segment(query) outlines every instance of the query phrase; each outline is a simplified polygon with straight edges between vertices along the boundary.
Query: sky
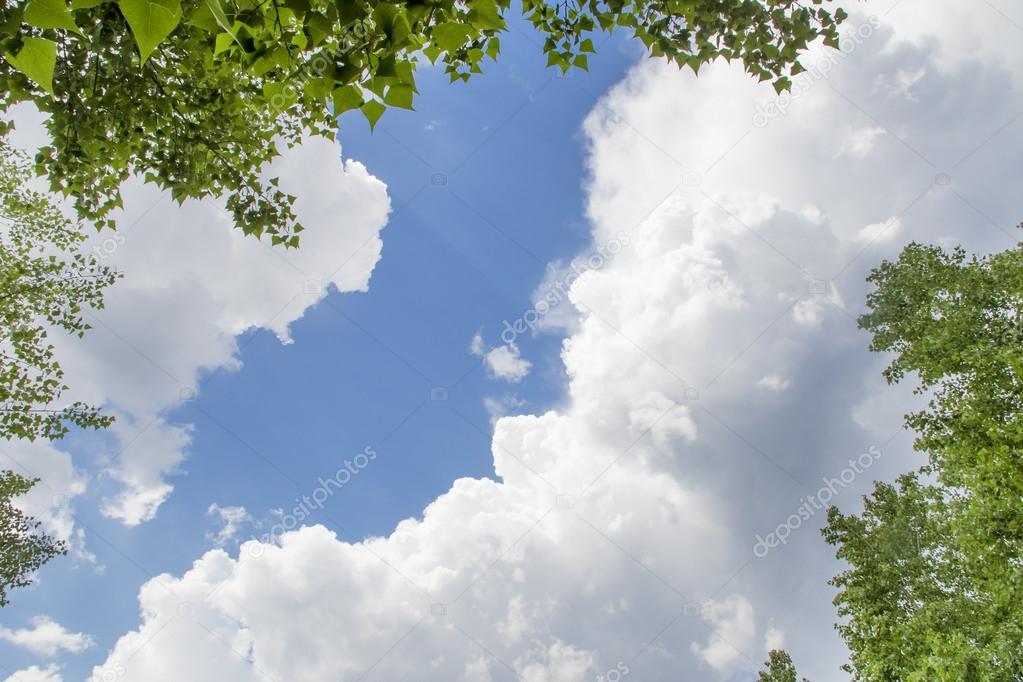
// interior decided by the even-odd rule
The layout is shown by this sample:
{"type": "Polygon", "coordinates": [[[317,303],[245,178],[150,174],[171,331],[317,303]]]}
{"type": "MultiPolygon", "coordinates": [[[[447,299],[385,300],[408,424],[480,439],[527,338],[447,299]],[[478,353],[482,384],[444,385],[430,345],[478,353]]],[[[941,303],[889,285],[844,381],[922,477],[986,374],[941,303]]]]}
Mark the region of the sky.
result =
{"type": "MultiPolygon", "coordinates": [[[[307,229],[296,252],[244,238],[216,200],[175,205],[151,187],[129,182],[119,232],[94,235],[87,248],[124,272],[84,340],[57,340],[74,397],[105,406],[116,426],[50,443],[0,443],[0,465],[43,480],[20,504],[71,546],[70,556],[52,560],[0,615],[0,678],[7,682],[425,680],[752,680],[768,649],[785,646],[804,675],[815,682],[844,679],[829,578],[842,569],[820,535],[827,503],[853,512],[873,483],[921,465],[901,416],[919,403],[906,386],[888,386],[855,321],[864,306],[869,271],[913,240],[988,254],[1018,242],[1023,100],[1021,85],[1023,11],[1011,1],[851,0],[841,51],[812,50],[791,94],[780,97],[730,64],[714,64],[695,76],[651,59],[623,35],[600,43],[589,73],[545,70],[538,36],[514,21],[499,62],[468,84],[449,85],[440,71],[421,70],[416,112],[389,111],[372,133],[356,113],[342,116],[338,142],[312,138],[274,164],[307,229]]],[[[26,148],[39,144],[38,115],[22,109],[17,135],[26,148]]]]}

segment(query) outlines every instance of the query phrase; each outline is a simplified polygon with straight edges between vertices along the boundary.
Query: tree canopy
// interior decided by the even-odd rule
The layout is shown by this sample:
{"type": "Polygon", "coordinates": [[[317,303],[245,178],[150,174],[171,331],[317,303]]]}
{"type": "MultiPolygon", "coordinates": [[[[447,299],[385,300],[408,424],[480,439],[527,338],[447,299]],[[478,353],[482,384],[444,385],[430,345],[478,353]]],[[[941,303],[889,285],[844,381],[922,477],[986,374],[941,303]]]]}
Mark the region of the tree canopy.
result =
{"type": "MultiPolygon", "coordinates": [[[[425,59],[440,64],[453,82],[481,72],[485,58],[498,58],[501,34],[507,32],[511,0],[411,0],[404,2],[369,0],[24,0],[4,3],[0,15],[0,108],[30,101],[47,114],[51,142],[37,156],[38,171],[48,176],[53,189],[73,197],[80,216],[104,226],[120,201],[119,187],[130,175],[140,175],[170,191],[177,200],[225,195],[237,225],[246,232],[294,247],[302,228],[292,210],[293,198],[259,175],[264,164],[279,154],[278,143],[290,146],[307,134],[334,134],[337,114],[358,108],[373,125],[388,107],[412,108],[417,89],[414,72],[425,59]]],[[[542,35],[549,65],[563,70],[586,67],[595,32],[623,28],[642,41],[651,54],[695,70],[717,58],[741,61],[750,74],[783,90],[802,69],[797,57],[816,38],[836,47],[844,10],[827,11],[824,0],[570,0],[549,4],[541,0],[523,0],[520,11],[542,35]]]]}
{"type": "MultiPolygon", "coordinates": [[[[766,661],[764,670],[759,672],[757,682],[797,682],[797,671],[790,656],[785,650],[770,650],[768,660],[766,661]]],[[[802,682],[807,682],[806,678],[803,678],[802,682]]]]}
{"type": "Polygon", "coordinates": [[[868,279],[876,285],[859,324],[873,334],[872,350],[896,354],[884,374],[890,383],[915,376],[917,392],[930,396],[927,408],[907,416],[907,425],[918,433],[915,446],[929,456],[921,471],[904,475],[894,484],[879,483],[865,501],[864,513],[846,515],[832,508],[823,535],[849,567],[831,582],[840,589],[834,602],[843,621],[838,627],[851,651],[847,670],[859,680],[924,682],[1015,681],[1023,679],[1023,402],[1023,246],[987,257],[968,257],[961,247],[950,251],[914,243],[906,247],[896,262],[884,262],[868,279]]]}
{"type": "Polygon", "coordinates": [[[11,589],[29,585],[32,581],[32,574],[54,556],[67,553],[66,544],[40,531],[40,522],[26,515],[13,504],[13,498],[23,495],[33,487],[38,479],[27,479],[9,471],[0,471],[0,607],[9,604],[8,594],[11,589]]]}

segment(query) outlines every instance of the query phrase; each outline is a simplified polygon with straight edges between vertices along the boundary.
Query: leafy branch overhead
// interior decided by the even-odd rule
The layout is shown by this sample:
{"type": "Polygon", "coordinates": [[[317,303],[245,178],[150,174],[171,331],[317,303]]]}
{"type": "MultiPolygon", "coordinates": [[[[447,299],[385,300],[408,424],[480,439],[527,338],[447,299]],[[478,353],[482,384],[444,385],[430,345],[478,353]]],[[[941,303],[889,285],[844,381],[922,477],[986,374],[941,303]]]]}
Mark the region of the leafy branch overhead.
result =
{"type": "MultiPolygon", "coordinates": [[[[340,113],[359,108],[373,126],[388,107],[412,109],[416,93],[415,70],[424,59],[442,65],[452,81],[467,80],[500,54],[500,37],[508,28],[510,0],[416,0],[401,2],[366,0],[76,0],[31,0],[4,4],[0,24],[1,108],[29,100],[47,114],[51,143],[40,151],[36,164],[56,189],[74,198],[80,216],[105,227],[111,211],[120,205],[119,186],[135,173],[169,190],[177,200],[225,195],[237,224],[247,233],[295,247],[302,228],[293,211],[293,199],[260,175],[263,165],[279,154],[278,143],[293,145],[306,133],[333,134],[340,113]]],[[[586,68],[596,32],[624,28],[644,43],[650,53],[694,70],[717,58],[741,61],[750,74],[785,90],[790,76],[802,70],[797,57],[816,38],[835,46],[844,12],[825,10],[823,0],[571,0],[549,4],[542,0],[523,0],[520,11],[544,36],[548,65],[561,69],[586,68]]]]}

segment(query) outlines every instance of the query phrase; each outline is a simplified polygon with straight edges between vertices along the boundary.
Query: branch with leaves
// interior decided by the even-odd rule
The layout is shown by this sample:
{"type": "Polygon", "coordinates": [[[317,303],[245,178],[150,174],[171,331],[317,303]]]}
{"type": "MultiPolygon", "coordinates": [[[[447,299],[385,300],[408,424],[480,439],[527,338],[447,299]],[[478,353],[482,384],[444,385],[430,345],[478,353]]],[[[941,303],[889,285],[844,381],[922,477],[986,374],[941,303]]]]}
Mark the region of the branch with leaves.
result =
{"type": "MultiPolygon", "coordinates": [[[[307,134],[333,135],[340,113],[358,108],[374,126],[388,107],[412,108],[417,89],[414,72],[423,60],[441,64],[452,81],[467,80],[500,54],[500,36],[507,31],[511,0],[144,0],[5,0],[0,15],[0,110],[28,100],[47,113],[51,142],[37,157],[38,170],[49,177],[52,188],[74,198],[80,217],[111,226],[110,212],[120,205],[119,187],[129,176],[140,175],[170,191],[176,200],[225,195],[238,227],[258,237],[268,233],[274,243],[296,247],[301,229],[292,210],[294,199],[260,177],[262,166],[307,134]]],[[[543,0],[523,0],[521,12],[544,37],[548,64],[562,70],[587,67],[596,31],[626,30],[642,41],[651,54],[695,70],[716,59],[738,60],[754,78],[773,81],[779,91],[790,87],[790,76],[800,72],[799,55],[817,38],[836,47],[844,10],[827,11],[824,0],[581,0],[551,4],[543,0]]]]}
{"type": "Polygon", "coordinates": [[[40,531],[41,523],[25,514],[13,504],[13,499],[27,493],[37,483],[39,479],[27,479],[9,471],[0,471],[0,607],[9,604],[9,591],[14,588],[25,587],[32,583],[34,573],[54,556],[67,554],[66,544],[40,531]]]}
{"type": "Polygon", "coordinates": [[[119,275],[93,255],[82,254],[78,249],[85,236],[74,222],[67,219],[53,202],[55,198],[27,187],[33,176],[31,164],[20,152],[0,142],[0,438],[55,439],[65,435],[70,425],[86,428],[106,427],[112,420],[100,414],[97,408],[77,402],[63,405],[64,375],[48,337],[50,330],[61,330],[80,337],[89,329],[82,316],[84,308],[102,309],[104,291],[119,275]]]}

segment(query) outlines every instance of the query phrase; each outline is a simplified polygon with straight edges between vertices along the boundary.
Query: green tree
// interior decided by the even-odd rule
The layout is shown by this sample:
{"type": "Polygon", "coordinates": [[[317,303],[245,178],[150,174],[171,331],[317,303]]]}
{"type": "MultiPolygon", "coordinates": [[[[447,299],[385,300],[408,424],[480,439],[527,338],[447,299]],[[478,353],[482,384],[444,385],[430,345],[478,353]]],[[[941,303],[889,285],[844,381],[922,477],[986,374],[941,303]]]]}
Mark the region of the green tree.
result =
{"type": "MultiPolygon", "coordinates": [[[[388,107],[412,108],[416,91],[415,70],[424,59],[441,64],[453,82],[481,72],[485,58],[497,59],[512,4],[508,0],[20,0],[3,3],[0,15],[0,110],[28,100],[47,113],[51,143],[38,154],[38,170],[48,176],[53,188],[73,197],[80,216],[103,226],[120,202],[119,187],[130,175],[139,175],[170,191],[177,200],[225,195],[237,225],[250,235],[270,234],[273,242],[296,246],[301,229],[292,210],[293,198],[278,190],[276,179],[260,179],[261,166],[279,154],[278,143],[291,146],[307,133],[333,135],[338,114],[358,107],[373,125],[388,107]]],[[[717,58],[741,61],[751,75],[784,90],[802,69],[797,57],[816,38],[836,47],[844,10],[827,11],[822,0],[558,0],[522,0],[521,11],[544,38],[548,65],[561,69],[586,68],[595,32],[622,28],[641,40],[651,54],[695,70],[717,58]]]]}
{"type": "Polygon", "coordinates": [[[839,589],[835,602],[844,621],[838,626],[852,653],[847,669],[858,679],[872,681],[1023,681],[1023,406],[1023,247],[984,257],[968,257],[961,247],[950,251],[914,243],[907,246],[896,262],[885,262],[868,277],[876,286],[859,325],[873,334],[872,350],[895,354],[884,375],[890,383],[915,376],[917,392],[930,397],[926,408],[906,416],[906,424],[917,433],[915,447],[929,456],[920,472],[903,475],[895,485],[877,484],[861,515],[845,515],[831,508],[824,535],[850,567],[832,581],[839,589]]]}
{"type": "MultiPolygon", "coordinates": [[[[768,659],[765,663],[765,669],[759,673],[757,682],[797,682],[797,672],[789,654],[783,650],[770,650],[768,659]]],[[[802,682],[808,682],[804,677],[802,682]]]]}
{"type": "Polygon", "coordinates": [[[64,390],[63,373],[48,337],[47,327],[82,336],[88,328],[82,317],[84,307],[102,308],[104,291],[119,275],[101,262],[99,256],[80,253],[77,248],[85,237],[76,224],[66,218],[54,204],[51,196],[31,189],[27,184],[32,177],[31,165],[22,154],[0,141],[0,439],[23,438],[61,438],[72,424],[86,429],[109,425],[110,418],[99,414],[98,408],[80,403],[62,404],[60,399],[64,390]]]}
{"type": "Polygon", "coordinates": [[[64,542],[55,540],[39,530],[40,522],[23,514],[12,502],[12,498],[26,494],[39,479],[27,479],[9,471],[0,471],[0,607],[9,604],[8,593],[10,589],[31,585],[33,573],[54,556],[68,553],[64,542]]]}

